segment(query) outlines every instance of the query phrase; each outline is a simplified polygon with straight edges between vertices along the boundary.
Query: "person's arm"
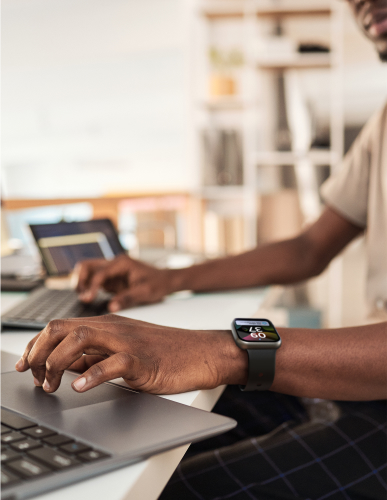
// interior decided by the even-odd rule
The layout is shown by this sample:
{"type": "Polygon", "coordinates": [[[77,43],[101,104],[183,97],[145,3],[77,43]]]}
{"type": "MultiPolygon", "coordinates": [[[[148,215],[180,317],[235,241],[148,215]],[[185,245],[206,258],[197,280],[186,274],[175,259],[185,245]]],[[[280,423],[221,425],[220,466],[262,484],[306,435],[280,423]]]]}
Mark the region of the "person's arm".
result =
{"type": "Polygon", "coordinates": [[[278,329],[282,340],[282,344],[276,355],[276,375],[271,390],[291,395],[338,400],[366,400],[385,399],[387,395],[387,322],[377,324],[336,329],[278,329]]]}
{"type": "Polygon", "coordinates": [[[320,274],[334,257],[353,239],[363,230],[329,208],[326,208],[320,218],[297,237],[260,246],[250,251],[238,255],[210,261],[187,268],[170,271],[171,291],[175,291],[189,289],[197,292],[240,288],[273,284],[286,284],[299,282],[320,274]]]}
{"type": "MultiPolygon", "coordinates": [[[[64,370],[70,368],[83,373],[71,384],[76,391],[84,392],[106,381],[122,376],[132,389],[159,394],[169,394],[201,389],[209,389],[225,384],[246,384],[248,372],[247,353],[236,346],[230,331],[200,331],[163,327],[113,315],[96,318],[88,318],[53,321],[29,343],[21,359],[16,366],[18,371],[32,370],[36,385],[43,385],[45,392],[54,392],[59,387],[64,370]]],[[[387,395],[387,322],[373,325],[328,330],[294,329],[278,329],[282,339],[282,345],[276,354],[276,372],[271,390],[291,395],[342,400],[366,400],[385,399],[387,395]]]]}
{"type": "Polygon", "coordinates": [[[165,295],[182,290],[190,290],[198,292],[233,289],[271,284],[284,284],[298,282],[321,273],[331,260],[353,239],[363,230],[330,208],[326,209],[317,221],[295,238],[260,246],[250,251],[234,256],[211,260],[183,269],[157,269],[125,256],[121,256],[113,261],[85,261],[78,266],[78,291],[82,299],[88,302],[94,298],[101,286],[115,294],[110,304],[110,310],[114,312],[133,305],[160,301],[165,295]]]}

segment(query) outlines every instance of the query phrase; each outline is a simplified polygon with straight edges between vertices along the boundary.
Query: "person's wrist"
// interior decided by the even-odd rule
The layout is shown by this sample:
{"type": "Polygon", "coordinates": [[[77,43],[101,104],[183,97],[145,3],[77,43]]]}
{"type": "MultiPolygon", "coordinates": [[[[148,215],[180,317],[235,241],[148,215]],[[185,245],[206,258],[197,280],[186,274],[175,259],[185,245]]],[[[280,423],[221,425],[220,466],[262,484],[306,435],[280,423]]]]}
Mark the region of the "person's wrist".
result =
{"type": "Polygon", "coordinates": [[[180,291],[190,289],[185,283],[184,274],[185,269],[162,269],[162,277],[165,289],[165,295],[180,291]]]}
{"type": "Polygon", "coordinates": [[[222,331],[223,337],[218,351],[217,362],[222,385],[246,385],[248,378],[248,356],[246,351],[238,347],[235,342],[230,331],[222,331]]]}

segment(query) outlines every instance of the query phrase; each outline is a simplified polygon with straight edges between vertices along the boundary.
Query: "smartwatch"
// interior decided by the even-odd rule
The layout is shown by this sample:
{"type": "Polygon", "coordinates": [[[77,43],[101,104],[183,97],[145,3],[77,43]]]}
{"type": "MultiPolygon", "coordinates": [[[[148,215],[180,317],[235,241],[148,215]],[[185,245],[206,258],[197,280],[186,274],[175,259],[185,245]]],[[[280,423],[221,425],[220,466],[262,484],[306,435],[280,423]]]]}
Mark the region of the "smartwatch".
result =
{"type": "Polygon", "coordinates": [[[266,319],[237,318],[233,320],[231,327],[233,337],[237,345],[242,349],[247,350],[248,358],[248,380],[246,386],[240,386],[241,391],[268,390],[271,386],[273,382],[275,373],[275,357],[276,351],[281,345],[281,340],[279,335],[271,321],[266,319]]]}

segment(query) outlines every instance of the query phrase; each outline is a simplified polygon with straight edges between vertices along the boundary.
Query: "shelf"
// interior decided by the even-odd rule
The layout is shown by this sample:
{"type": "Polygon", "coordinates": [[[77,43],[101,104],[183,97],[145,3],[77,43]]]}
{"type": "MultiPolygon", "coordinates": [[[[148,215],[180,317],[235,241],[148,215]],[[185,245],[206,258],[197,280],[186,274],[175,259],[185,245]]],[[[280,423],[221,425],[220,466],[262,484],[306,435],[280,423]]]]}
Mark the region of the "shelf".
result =
{"type": "Polygon", "coordinates": [[[211,20],[230,18],[241,18],[247,14],[252,14],[261,17],[274,17],[327,16],[331,15],[332,11],[330,2],[324,2],[314,5],[309,5],[305,2],[285,2],[281,5],[274,5],[270,2],[260,0],[260,2],[237,0],[229,0],[221,2],[217,0],[203,2],[200,8],[201,14],[211,20]]]}
{"type": "Polygon", "coordinates": [[[232,186],[224,185],[222,186],[204,186],[200,192],[203,197],[209,199],[217,199],[234,198],[238,198],[243,197],[244,192],[245,188],[244,186],[232,186]]]}
{"type": "Polygon", "coordinates": [[[329,53],[321,53],[303,54],[295,53],[293,56],[281,58],[266,58],[258,59],[256,63],[259,69],[275,70],[280,69],[305,69],[328,68],[332,67],[332,55],[329,53]]]}
{"type": "Polygon", "coordinates": [[[306,154],[289,151],[284,152],[278,151],[268,151],[256,152],[252,154],[251,159],[252,162],[257,165],[293,165],[301,160],[308,159],[315,165],[333,165],[338,159],[337,155],[335,152],[328,150],[323,150],[315,149],[307,152],[306,154]]]}
{"type": "Polygon", "coordinates": [[[249,106],[253,106],[253,103],[251,103],[244,101],[240,98],[235,96],[231,96],[229,97],[225,96],[223,97],[215,98],[211,98],[207,100],[200,103],[200,105],[212,111],[233,110],[241,110],[249,106]]]}
{"type": "Polygon", "coordinates": [[[222,2],[216,1],[205,1],[199,6],[199,10],[201,14],[211,20],[221,19],[228,18],[240,18],[244,16],[245,11],[245,7],[247,4],[247,2],[240,0],[234,0],[220,1],[222,2]]]}
{"type": "Polygon", "coordinates": [[[256,10],[256,15],[260,17],[288,17],[299,16],[329,16],[332,11],[330,4],[326,2],[314,5],[308,5],[294,2],[291,5],[288,1],[285,5],[280,5],[274,6],[272,2],[265,6],[261,4],[256,10]]]}

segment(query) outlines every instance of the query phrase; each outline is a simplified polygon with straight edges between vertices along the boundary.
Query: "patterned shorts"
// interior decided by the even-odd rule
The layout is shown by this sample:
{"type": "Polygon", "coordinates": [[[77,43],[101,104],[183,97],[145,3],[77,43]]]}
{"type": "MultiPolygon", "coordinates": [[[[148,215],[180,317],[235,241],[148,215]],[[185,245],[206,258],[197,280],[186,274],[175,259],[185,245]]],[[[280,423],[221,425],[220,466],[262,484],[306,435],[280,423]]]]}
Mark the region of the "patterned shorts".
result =
{"type": "Polygon", "coordinates": [[[228,433],[191,446],[185,457],[160,496],[160,500],[218,500],[222,499],[245,500],[325,499],[336,500],[387,500],[387,441],[386,430],[387,410],[386,401],[364,402],[329,402],[318,400],[303,400],[270,392],[242,394],[236,387],[228,387],[213,411],[237,418],[238,422],[236,429],[228,433]]]}

